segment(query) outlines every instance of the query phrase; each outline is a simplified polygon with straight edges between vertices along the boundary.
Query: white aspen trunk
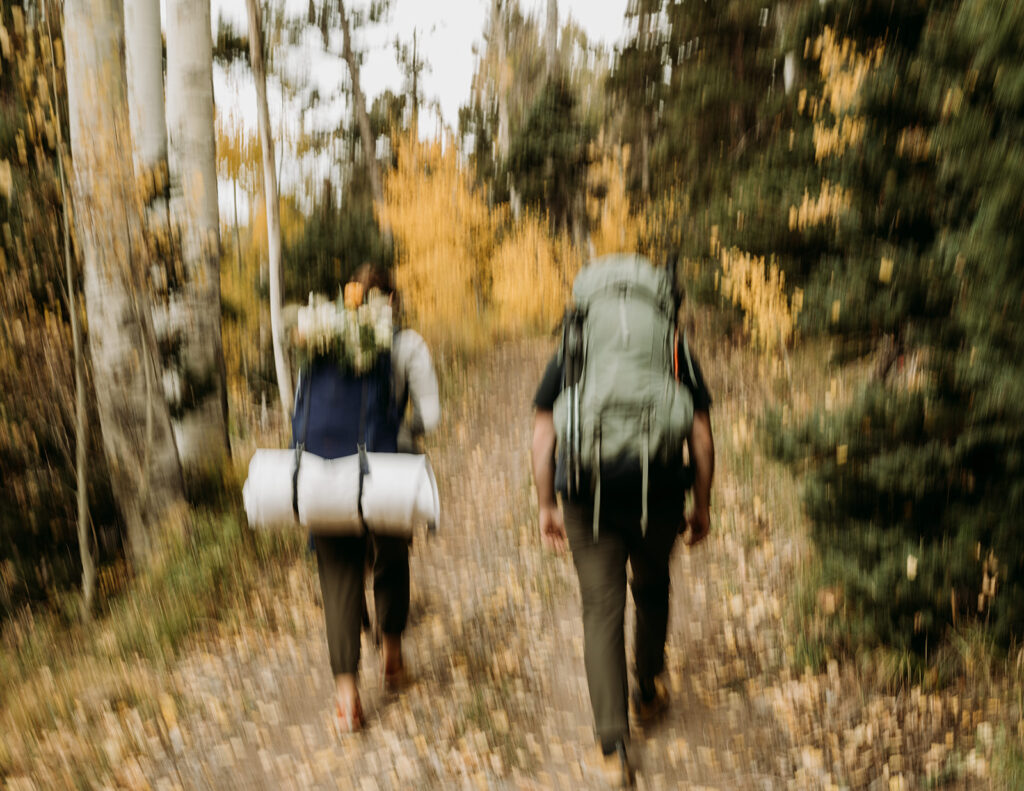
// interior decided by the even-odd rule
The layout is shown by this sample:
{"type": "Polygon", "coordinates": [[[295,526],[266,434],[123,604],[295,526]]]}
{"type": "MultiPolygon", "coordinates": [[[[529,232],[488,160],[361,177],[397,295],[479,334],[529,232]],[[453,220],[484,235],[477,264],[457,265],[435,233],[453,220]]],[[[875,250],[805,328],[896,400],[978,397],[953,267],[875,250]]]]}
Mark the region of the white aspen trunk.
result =
{"type": "Polygon", "coordinates": [[[256,86],[258,117],[262,151],[265,187],[264,192],[268,230],[269,290],[272,342],[281,408],[287,424],[291,414],[293,392],[289,368],[282,343],[281,242],[278,188],[273,143],[266,91],[266,77],[262,49],[262,30],[258,0],[247,0],[249,27],[250,60],[256,86]]]}
{"type": "Polygon", "coordinates": [[[69,122],[74,169],[71,186],[78,240],[82,254],[88,334],[102,439],[113,491],[125,523],[130,558],[137,569],[146,566],[159,546],[159,533],[175,526],[182,517],[184,500],[181,473],[166,402],[158,387],[155,342],[151,326],[140,245],[141,218],[130,160],[123,155],[130,145],[123,56],[123,8],[120,0],[68,0],[65,5],[66,74],[69,100],[69,122]]]}
{"type": "Polygon", "coordinates": [[[783,72],[785,93],[788,95],[792,93],[800,75],[800,59],[796,51],[790,50],[785,55],[783,72]]]}
{"type": "MultiPolygon", "coordinates": [[[[126,77],[132,145],[132,154],[137,182],[140,186],[147,232],[151,239],[171,239],[171,230],[167,197],[169,181],[167,135],[164,94],[162,37],[159,0],[124,0],[126,77]]],[[[183,332],[183,321],[173,313],[180,313],[180,297],[169,300],[167,275],[151,260],[153,274],[151,311],[158,343],[165,347],[173,346],[183,332]]],[[[179,427],[174,415],[179,406],[182,375],[175,365],[160,360],[161,391],[175,408],[172,417],[176,443],[179,439],[179,427]]],[[[184,450],[179,446],[179,459],[184,450]]]]}
{"type": "Polygon", "coordinates": [[[166,168],[167,154],[167,138],[164,103],[163,58],[159,0],[124,0],[125,28],[125,52],[129,113],[133,144],[132,150],[136,171],[140,176],[155,168],[166,168]]]}
{"type": "Polygon", "coordinates": [[[181,332],[179,379],[167,388],[181,398],[175,406],[175,436],[186,475],[216,471],[226,460],[228,449],[225,382],[220,313],[220,237],[212,73],[212,41],[209,0],[168,0],[166,8],[167,76],[166,106],[171,187],[171,218],[180,236],[185,281],[178,304],[171,303],[170,327],[181,332]]]}

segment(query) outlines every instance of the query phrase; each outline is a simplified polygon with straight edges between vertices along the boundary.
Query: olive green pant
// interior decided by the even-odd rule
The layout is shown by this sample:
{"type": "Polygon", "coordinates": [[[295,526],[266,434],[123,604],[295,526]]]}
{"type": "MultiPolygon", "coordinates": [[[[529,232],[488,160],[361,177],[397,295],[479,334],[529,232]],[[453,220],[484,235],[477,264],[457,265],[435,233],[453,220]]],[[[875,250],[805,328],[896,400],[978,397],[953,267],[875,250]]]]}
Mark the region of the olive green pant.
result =
{"type": "Polygon", "coordinates": [[[624,618],[626,598],[626,563],[628,559],[632,572],[631,587],[635,608],[634,666],[637,677],[652,679],[664,670],[664,654],[669,608],[669,557],[680,527],[683,508],[655,510],[653,502],[646,535],[641,532],[639,515],[608,512],[602,509],[598,539],[594,540],[592,506],[563,503],[563,512],[567,535],[580,586],[584,633],[584,660],[597,737],[605,743],[628,735],[628,688],[624,633],[624,618]]]}
{"type": "Polygon", "coordinates": [[[382,634],[399,635],[404,631],[408,615],[410,590],[408,553],[409,541],[399,538],[371,536],[346,537],[315,535],[314,540],[322,595],[331,668],[334,675],[355,674],[359,664],[361,630],[365,605],[364,582],[369,550],[372,555],[373,585],[377,627],[382,634]]]}

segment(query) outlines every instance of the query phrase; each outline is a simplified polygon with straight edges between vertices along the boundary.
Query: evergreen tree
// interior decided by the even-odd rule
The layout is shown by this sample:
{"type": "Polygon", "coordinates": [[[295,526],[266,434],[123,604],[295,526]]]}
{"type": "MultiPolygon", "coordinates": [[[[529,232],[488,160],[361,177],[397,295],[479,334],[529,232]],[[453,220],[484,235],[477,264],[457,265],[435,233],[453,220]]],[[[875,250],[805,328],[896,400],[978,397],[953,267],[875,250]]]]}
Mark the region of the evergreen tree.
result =
{"type": "Polygon", "coordinates": [[[662,23],[663,0],[635,0],[627,5],[625,23],[629,38],[623,47],[617,51],[613,68],[608,77],[607,90],[621,111],[617,123],[622,143],[632,150],[629,187],[644,200],[651,195],[651,152],[652,142],[658,134],[658,112],[664,95],[663,74],[663,51],[666,47],[665,27],[662,23]]]}
{"type": "Polygon", "coordinates": [[[887,335],[873,375],[847,408],[804,426],[788,437],[815,460],[807,487],[807,505],[827,579],[841,583],[846,599],[842,639],[852,645],[884,642],[925,652],[940,641],[949,625],[977,615],[989,625],[992,637],[1004,644],[1024,630],[1021,576],[1024,564],[1018,526],[1021,506],[1020,366],[1022,331],[1019,315],[1024,283],[1016,263],[1021,249],[1022,178],[1021,120],[1024,103],[1019,55],[1024,16],[1013,9],[965,0],[961,3],[870,5],[834,3],[807,16],[842,37],[838,53],[847,82],[830,80],[829,61],[838,54],[821,35],[808,47],[822,58],[823,94],[831,106],[812,108],[816,170],[832,185],[828,202],[812,200],[796,209],[796,233],[814,228],[823,243],[817,255],[792,256],[792,273],[807,285],[808,326],[829,326],[845,355],[872,352],[887,335]],[[866,69],[845,114],[831,112],[861,65],[866,69]]]}
{"type": "Polygon", "coordinates": [[[735,0],[723,3],[671,3],[666,10],[667,36],[664,43],[664,59],[671,80],[662,90],[663,109],[660,122],[662,129],[652,153],[653,181],[657,192],[681,184],[695,210],[708,205],[714,195],[728,195],[734,175],[749,167],[751,153],[758,150],[771,129],[762,107],[770,97],[777,67],[774,7],[735,0]]]}
{"type": "Polygon", "coordinates": [[[617,122],[623,140],[630,148],[630,186],[635,200],[649,194],[654,204],[647,207],[654,244],[683,254],[690,290],[707,292],[716,266],[718,228],[735,216],[734,206],[746,173],[758,181],[754,168],[777,126],[776,111],[782,92],[781,75],[776,83],[778,39],[775,4],[761,5],[743,2],[705,3],[661,3],[649,0],[630,4],[625,20],[631,36],[619,52],[607,88],[617,99],[621,117],[617,122]]]}
{"type": "Polygon", "coordinates": [[[948,273],[956,292],[953,319],[936,365],[938,382],[952,395],[946,399],[956,420],[948,476],[951,491],[945,522],[975,563],[956,558],[951,570],[960,572],[949,580],[969,611],[988,622],[994,638],[1004,644],[1024,634],[1024,543],[1019,530],[1024,507],[1024,272],[1020,265],[1024,252],[1024,71],[1019,58],[1024,37],[1024,9],[1018,4],[994,4],[965,0],[930,30],[923,46],[943,78],[932,82],[926,97],[939,121],[929,144],[936,151],[942,194],[946,195],[943,233],[938,237],[933,254],[940,270],[948,273]]]}
{"type": "Polygon", "coordinates": [[[579,224],[585,219],[585,193],[589,143],[593,137],[593,130],[579,111],[577,98],[567,83],[556,77],[547,82],[530,111],[522,127],[513,138],[509,158],[509,167],[525,205],[547,214],[554,228],[580,230],[579,224]]]}
{"type": "Polygon", "coordinates": [[[335,297],[342,285],[362,263],[371,262],[391,266],[393,262],[393,245],[385,239],[375,219],[369,182],[364,168],[358,168],[346,183],[340,202],[334,198],[335,188],[327,182],[320,200],[306,217],[301,234],[285,245],[284,289],[286,302],[305,302],[311,291],[335,297]]]}

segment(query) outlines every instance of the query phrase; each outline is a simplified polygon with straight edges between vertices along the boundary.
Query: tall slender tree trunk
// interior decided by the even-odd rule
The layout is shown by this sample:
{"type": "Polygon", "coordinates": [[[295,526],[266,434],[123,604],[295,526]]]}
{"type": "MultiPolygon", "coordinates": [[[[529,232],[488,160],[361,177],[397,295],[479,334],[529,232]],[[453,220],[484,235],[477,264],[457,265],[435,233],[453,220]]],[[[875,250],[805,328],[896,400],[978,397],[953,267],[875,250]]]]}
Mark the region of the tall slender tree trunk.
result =
{"type": "Polygon", "coordinates": [[[66,74],[69,100],[69,121],[74,169],[71,186],[78,240],[82,253],[85,301],[100,427],[114,495],[124,520],[131,559],[138,569],[148,564],[159,545],[159,531],[172,527],[183,515],[183,484],[167,406],[158,384],[155,341],[150,320],[140,244],[141,221],[130,159],[123,156],[130,144],[123,57],[124,35],[122,0],[66,0],[65,11],[66,74]]]}
{"type": "MultiPolygon", "coordinates": [[[[155,258],[149,264],[169,262],[171,231],[168,201],[169,175],[166,119],[164,98],[163,51],[159,0],[124,0],[126,77],[134,168],[144,207],[149,253],[155,258]]],[[[152,311],[154,330],[160,348],[173,348],[183,333],[180,296],[169,299],[169,277],[157,267],[151,267],[152,311]]],[[[182,372],[166,359],[161,359],[161,388],[170,405],[180,406],[182,372]]],[[[179,426],[172,411],[172,425],[176,430],[176,442],[180,437],[179,426]]],[[[179,446],[179,459],[188,450],[179,446]]]]}
{"type": "MultiPolygon", "coordinates": [[[[644,93],[641,104],[640,137],[641,194],[645,200],[650,196],[650,144],[651,130],[648,88],[646,81],[642,88],[644,93]]],[[[639,18],[640,30],[640,41],[643,58],[645,63],[650,56],[651,34],[651,17],[650,10],[647,4],[642,2],[642,11],[639,18]]],[[[645,68],[644,78],[645,82],[647,77],[645,68]]]]}
{"type": "MultiPolygon", "coordinates": [[[[506,162],[510,151],[511,137],[509,107],[510,75],[511,71],[507,61],[507,44],[506,7],[502,0],[491,0],[490,39],[489,46],[496,46],[497,96],[498,127],[496,137],[498,160],[502,163],[506,162]]],[[[522,209],[521,200],[511,174],[507,173],[507,185],[509,192],[509,201],[514,220],[519,221],[522,209]]]]}
{"type": "Polygon", "coordinates": [[[76,485],[76,514],[80,561],[82,568],[82,612],[84,620],[90,621],[94,602],[96,575],[92,547],[90,525],[87,470],[88,432],[84,368],[84,353],[81,330],[77,315],[78,307],[75,297],[76,287],[73,278],[74,271],[69,229],[65,211],[64,231],[65,242],[66,275],[68,280],[69,312],[71,316],[75,375],[75,434],[76,450],[75,463],[76,485]]]}
{"type": "Polygon", "coordinates": [[[412,81],[411,85],[413,129],[418,131],[418,121],[420,101],[419,92],[418,79],[421,66],[418,60],[417,35],[417,30],[413,29],[413,42],[411,71],[412,81]]]}
{"type": "Polygon", "coordinates": [[[492,35],[497,44],[497,64],[498,78],[497,82],[498,126],[497,142],[499,156],[503,161],[508,157],[510,146],[510,124],[508,104],[508,75],[506,33],[504,10],[501,0],[492,0],[492,35]]]}
{"type": "Polygon", "coordinates": [[[547,0],[546,39],[546,71],[549,79],[555,74],[558,66],[557,55],[558,23],[558,13],[557,0],[547,0]]]}
{"type": "MultiPolygon", "coordinates": [[[[557,78],[557,45],[558,23],[557,0],[548,0],[545,34],[546,62],[546,78],[550,82],[557,78]]],[[[573,200],[570,205],[566,206],[560,227],[571,231],[574,240],[578,246],[580,242],[578,218],[575,211],[579,201],[573,200]]],[[[545,170],[550,173],[553,169],[553,159],[550,154],[546,159],[545,170]]],[[[510,186],[510,194],[513,201],[518,204],[519,197],[510,186]]],[[[513,205],[513,211],[517,219],[520,211],[519,206],[513,205]]]]}
{"type": "Polygon", "coordinates": [[[212,72],[212,42],[209,0],[168,0],[166,8],[167,70],[166,108],[171,180],[171,217],[180,236],[184,281],[178,302],[172,301],[170,326],[180,329],[180,368],[178,372],[175,435],[187,477],[217,470],[226,460],[228,446],[225,373],[222,344],[220,302],[220,237],[212,72]]]}
{"type": "Polygon", "coordinates": [[[292,386],[289,367],[285,355],[282,339],[281,248],[281,233],[279,213],[279,200],[274,151],[266,89],[266,77],[262,47],[262,28],[258,0],[247,0],[249,27],[250,60],[256,86],[258,118],[262,150],[265,188],[264,193],[268,233],[269,287],[272,343],[281,407],[286,423],[290,417],[292,404],[292,386]]]}
{"type": "MultiPolygon", "coordinates": [[[[71,203],[67,178],[67,165],[61,123],[56,123],[59,180],[62,208],[61,212],[68,314],[72,335],[72,347],[75,387],[75,440],[76,518],[80,560],[82,569],[82,592],[81,613],[84,621],[91,620],[94,599],[96,575],[90,539],[90,531],[87,468],[88,433],[86,401],[84,348],[79,316],[77,281],[75,275],[74,251],[72,247],[70,221],[71,203]]],[[[52,98],[54,113],[60,116],[57,88],[58,82],[54,61],[50,58],[52,98]]],[[[48,39],[52,47],[53,37],[47,13],[46,22],[48,39]]]]}
{"type": "Polygon", "coordinates": [[[167,152],[167,136],[164,101],[163,58],[159,0],[124,0],[125,24],[125,53],[129,114],[133,145],[132,151],[137,175],[143,177],[162,177],[161,182],[166,184],[167,152]]]}
{"type": "MultiPolygon", "coordinates": [[[[352,46],[350,25],[343,0],[337,0],[343,36],[343,55],[349,70],[352,87],[352,95],[354,110],[359,127],[364,157],[369,177],[373,199],[376,205],[382,205],[384,201],[382,179],[376,155],[376,148],[365,103],[365,98],[362,92],[359,71],[359,65],[352,46]]],[[[390,227],[381,228],[385,234],[390,237],[390,227]]]]}
{"type": "Polygon", "coordinates": [[[641,120],[640,139],[641,149],[640,153],[641,159],[641,194],[645,199],[649,197],[650,193],[650,133],[649,112],[645,105],[641,111],[641,120]]]}

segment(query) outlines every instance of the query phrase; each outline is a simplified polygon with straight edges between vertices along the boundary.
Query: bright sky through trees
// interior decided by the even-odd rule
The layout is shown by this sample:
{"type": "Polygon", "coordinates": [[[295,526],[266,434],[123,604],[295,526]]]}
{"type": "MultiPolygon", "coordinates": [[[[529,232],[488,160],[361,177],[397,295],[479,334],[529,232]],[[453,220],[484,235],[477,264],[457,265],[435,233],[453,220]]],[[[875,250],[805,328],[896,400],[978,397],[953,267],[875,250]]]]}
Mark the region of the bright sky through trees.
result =
{"type": "MultiPolygon", "coordinates": [[[[356,32],[356,45],[367,54],[361,75],[365,94],[371,99],[386,89],[400,90],[403,79],[395,58],[393,43],[396,36],[404,42],[411,41],[414,29],[428,69],[423,76],[424,96],[427,101],[438,99],[446,123],[454,127],[457,122],[458,108],[468,99],[474,63],[473,45],[482,43],[483,28],[488,4],[487,0],[445,0],[439,3],[420,0],[395,0],[387,23],[356,32]]],[[[626,0],[559,0],[559,15],[563,19],[571,15],[591,38],[612,46],[622,33],[626,0]]],[[[255,101],[249,101],[252,85],[230,83],[222,73],[216,83],[220,108],[235,113],[248,120],[255,117],[255,101]]],[[[212,0],[212,18],[215,24],[220,14],[240,31],[245,31],[245,0],[212,0]]],[[[331,73],[316,75],[316,82],[335,84],[345,76],[341,60],[314,58],[310,57],[310,67],[331,73]]],[[[289,16],[304,16],[309,4],[303,0],[286,0],[289,16]]],[[[522,9],[544,18],[544,0],[523,0],[522,9]]]]}

